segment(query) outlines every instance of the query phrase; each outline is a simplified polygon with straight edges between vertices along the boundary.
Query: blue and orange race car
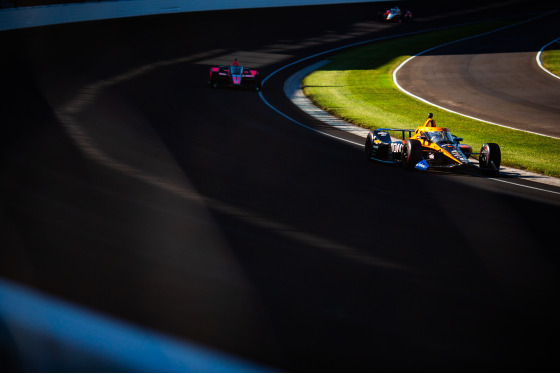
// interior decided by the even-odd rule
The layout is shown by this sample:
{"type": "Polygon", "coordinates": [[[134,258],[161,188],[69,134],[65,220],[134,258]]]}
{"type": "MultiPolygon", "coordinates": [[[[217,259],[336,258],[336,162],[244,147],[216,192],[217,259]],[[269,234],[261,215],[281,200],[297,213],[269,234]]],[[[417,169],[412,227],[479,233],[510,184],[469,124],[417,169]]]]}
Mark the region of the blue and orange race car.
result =
{"type": "Polygon", "coordinates": [[[421,126],[415,129],[377,129],[369,132],[365,144],[366,159],[391,164],[400,164],[406,169],[416,169],[425,170],[429,168],[450,170],[457,169],[477,168],[484,172],[498,174],[501,162],[501,154],[500,147],[495,143],[484,143],[479,153],[473,153],[472,146],[460,143],[463,139],[455,136],[450,133],[448,128],[443,127],[421,126]],[[402,134],[402,140],[397,140],[390,135],[391,131],[402,134]],[[469,160],[473,156],[478,155],[478,162],[469,160]],[[408,138],[405,137],[408,132],[408,138]]]}
{"type": "Polygon", "coordinates": [[[236,87],[252,89],[256,91],[261,91],[261,78],[258,70],[241,66],[236,58],[232,65],[214,66],[210,68],[209,80],[208,81],[209,86],[213,88],[224,87],[236,87]]]}

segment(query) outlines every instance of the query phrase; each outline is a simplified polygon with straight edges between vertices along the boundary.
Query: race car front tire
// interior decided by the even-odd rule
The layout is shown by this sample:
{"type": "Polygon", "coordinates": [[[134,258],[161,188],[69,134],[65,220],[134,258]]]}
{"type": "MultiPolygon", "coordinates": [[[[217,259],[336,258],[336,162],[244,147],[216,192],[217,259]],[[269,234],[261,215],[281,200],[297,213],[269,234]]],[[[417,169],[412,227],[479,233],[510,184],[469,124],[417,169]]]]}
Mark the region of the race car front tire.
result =
{"type": "Polygon", "coordinates": [[[482,170],[486,172],[490,172],[499,173],[499,170],[501,162],[501,151],[499,145],[495,143],[485,143],[481,148],[479,158],[479,166],[482,170]]]}
{"type": "Polygon", "coordinates": [[[402,165],[404,169],[408,170],[412,170],[422,159],[422,145],[419,140],[413,139],[407,139],[403,146],[402,161],[402,165]]]}

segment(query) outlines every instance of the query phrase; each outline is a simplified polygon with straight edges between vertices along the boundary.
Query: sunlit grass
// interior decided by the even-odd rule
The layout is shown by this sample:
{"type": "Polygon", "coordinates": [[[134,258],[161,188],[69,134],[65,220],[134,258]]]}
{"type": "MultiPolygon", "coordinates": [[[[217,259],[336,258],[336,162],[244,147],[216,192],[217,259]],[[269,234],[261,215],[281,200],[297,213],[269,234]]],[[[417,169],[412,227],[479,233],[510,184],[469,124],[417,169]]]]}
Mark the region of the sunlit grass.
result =
{"type": "Polygon", "coordinates": [[[398,90],[392,79],[393,70],[409,57],[434,46],[484,32],[504,26],[508,22],[502,21],[416,35],[404,38],[376,43],[347,51],[333,57],[331,62],[306,77],[303,82],[304,92],[315,104],[333,114],[350,122],[365,128],[414,128],[423,123],[428,112],[433,112],[438,125],[449,127],[453,134],[464,138],[464,143],[472,145],[475,152],[485,143],[494,142],[500,145],[502,152],[502,164],[554,176],[560,176],[560,164],[557,160],[560,149],[560,140],[509,129],[474,120],[439,109],[412,98],[398,90]]]}
{"type": "Polygon", "coordinates": [[[550,47],[543,52],[541,57],[542,61],[544,67],[556,75],[560,77],[560,43],[557,42],[549,46],[550,47]]]}

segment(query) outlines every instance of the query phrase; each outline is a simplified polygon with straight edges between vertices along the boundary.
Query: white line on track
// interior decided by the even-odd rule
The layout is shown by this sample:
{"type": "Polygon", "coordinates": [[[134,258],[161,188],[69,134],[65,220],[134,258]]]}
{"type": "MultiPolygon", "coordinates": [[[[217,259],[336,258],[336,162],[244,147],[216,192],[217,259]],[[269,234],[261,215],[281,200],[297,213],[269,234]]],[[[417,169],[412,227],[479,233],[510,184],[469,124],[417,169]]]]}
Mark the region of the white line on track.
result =
{"type": "MultiPolygon", "coordinates": [[[[458,27],[465,26],[477,23],[476,21],[452,26],[446,26],[406,33],[376,38],[341,46],[311,55],[283,66],[274,71],[262,80],[262,86],[264,87],[266,81],[281,71],[286,69],[292,66],[311,59],[328,54],[350,48],[379,41],[401,37],[410,36],[427,32],[442,30],[454,27],[458,27]]],[[[329,134],[325,132],[315,129],[292,118],[281,111],[268,102],[264,97],[262,91],[260,91],[259,95],[262,101],[273,110],[284,117],[298,125],[321,134],[349,143],[362,146],[361,144],[329,134]]]]}
{"type": "Polygon", "coordinates": [[[546,69],[542,63],[542,54],[545,49],[550,45],[556,43],[560,43],[560,38],[558,38],[543,46],[539,51],[536,56],[536,61],[539,67],[548,74],[554,77],[555,78],[560,79],[560,76],[557,75],[546,69]]]}
{"type": "Polygon", "coordinates": [[[273,110],[284,117],[298,125],[305,128],[310,130],[336,139],[342,141],[352,144],[361,146],[362,144],[358,143],[342,138],[336,136],[316,129],[296,120],[287,115],[275,107],[266,100],[262,94],[262,92],[259,92],[259,95],[265,104],[271,108],[273,110]]]}
{"type": "Polygon", "coordinates": [[[400,69],[414,58],[441,47],[476,38],[497,32],[523,24],[528,23],[537,19],[547,16],[556,12],[556,10],[528,19],[515,24],[506,26],[487,32],[445,43],[425,50],[407,59],[396,68],[393,73],[393,80],[398,89],[404,93],[414,98],[427,104],[452,113],[456,114],[478,121],[501,127],[547,137],[556,139],[560,139],[559,137],[552,136],[530,131],[525,130],[489,121],[462,113],[444,107],[429,101],[419,96],[413,94],[402,87],[398,82],[397,75],[400,69]]]}
{"type": "MultiPolygon", "coordinates": [[[[450,28],[448,27],[441,27],[421,31],[399,34],[391,36],[376,38],[361,42],[346,45],[318,53],[298,60],[283,66],[279,68],[267,76],[262,82],[263,87],[267,80],[281,71],[300,63],[320,56],[325,55],[345,49],[354,47],[383,40],[413,35],[427,32],[440,30],[450,28]]],[[[296,120],[284,113],[266,100],[261,90],[259,93],[261,99],[266,105],[279,114],[294,123],[300,126],[313,131],[347,143],[362,146],[363,144],[348,140],[316,129],[296,120]]],[[[484,33],[443,44],[424,51],[416,55],[417,56],[437,48],[454,43],[478,37],[509,28],[541,18],[556,12],[556,10],[543,14],[521,22],[484,33]]],[[[403,65],[416,56],[412,56],[400,65],[393,73],[393,79],[395,83],[400,90],[409,95],[429,104],[448,111],[470,118],[487,123],[493,124],[493,123],[465,115],[439,106],[429,102],[410,93],[400,87],[396,79],[396,73],[403,65]]],[[[560,195],[558,192],[536,187],[529,186],[500,179],[490,177],[487,179],[495,181],[551,194],[560,195]]],[[[452,26],[459,27],[469,25],[475,22],[452,26]]],[[[499,124],[495,124],[501,127],[508,127],[499,124]]]]}
{"type": "Polygon", "coordinates": [[[543,192],[545,192],[553,194],[560,195],[560,192],[553,191],[541,188],[530,186],[524,185],[501,179],[492,178],[488,178],[488,179],[496,181],[503,183],[509,184],[535,190],[543,192]]]}

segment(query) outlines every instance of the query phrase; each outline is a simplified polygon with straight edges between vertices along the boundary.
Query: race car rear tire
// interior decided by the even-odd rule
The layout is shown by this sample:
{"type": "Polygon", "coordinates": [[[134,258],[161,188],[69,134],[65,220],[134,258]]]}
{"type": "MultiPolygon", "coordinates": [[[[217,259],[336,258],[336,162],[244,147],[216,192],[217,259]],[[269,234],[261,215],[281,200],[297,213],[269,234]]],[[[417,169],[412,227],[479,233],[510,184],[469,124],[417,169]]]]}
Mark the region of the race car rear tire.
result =
{"type": "Polygon", "coordinates": [[[484,172],[489,173],[499,173],[499,169],[501,164],[501,151],[499,145],[495,143],[485,143],[481,148],[479,158],[479,166],[484,172]]]}
{"type": "Polygon", "coordinates": [[[373,145],[372,141],[371,134],[368,134],[365,144],[365,154],[366,160],[371,161],[372,161],[371,158],[373,154],[373,145]]]}
{"type": "Polygon", "coordinates": [[[407,139],[403,146],[402,161],[402,165],[404,169],[409,170],[413,169],[422,159],[422,145],[419,140],[413,139],[407,139]]]}

